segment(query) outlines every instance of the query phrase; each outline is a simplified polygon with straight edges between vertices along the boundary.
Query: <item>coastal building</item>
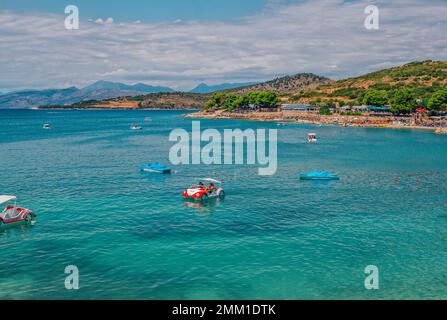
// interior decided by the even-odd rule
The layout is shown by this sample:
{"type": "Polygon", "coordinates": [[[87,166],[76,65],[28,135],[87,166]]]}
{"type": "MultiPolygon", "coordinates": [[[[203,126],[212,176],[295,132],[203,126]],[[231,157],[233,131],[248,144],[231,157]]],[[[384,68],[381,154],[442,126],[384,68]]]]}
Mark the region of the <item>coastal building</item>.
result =
{"type": "Polygon", "coordinates": [[[351,109],[356,112],[367,112],[368,110],[367,106],[353,106],[351,109]]]}
{"type": "Polygon", "coordinates": [[[391,108],[390,107],[382,106],[365,106],[367,107],[367,111],[371,112],[380,113],[387,113],[391,112],[391,108]]]}
{"type": "Polygon", "coordinates": [[[253,110],[258,110],[260,109],[259,105],[253,104],[249,104],[248,107],[248,109],[253,110]]]}
{"type": "MultiPolygon", "coordinates": [[[[364,105],[360,106],[355,106],[351,107],[351,110],[356,112],[363,113],[367,113],[370,115],[377,115],[381,116],[391,114],[391,108],[386,106],[375,106],[364,105]]],[[[340,110],[341,112],[341,107],[340,110]]]]}
{"type": "Polygon", "coordinates": [[[319,108],[317,106],[313,106],[305,104],[282,104],[281,106],[281,110],[287,112],[287,111],[304,112],[318,112],[319,108]]]}
{"type": "Polygon", "coordinates": [[[339,107],[339,112],[347,112],[352,111],[352,107],[350,106],[342,106],[344,107],[339,107]]]}
{"type": "Polygon", "coordinates": [[[392,114],[391,109],[390,107],[382,106],[367,106],[368,115],[371,116],[376,116],[380,117],[387,116],[391,116],[392,114]]]}

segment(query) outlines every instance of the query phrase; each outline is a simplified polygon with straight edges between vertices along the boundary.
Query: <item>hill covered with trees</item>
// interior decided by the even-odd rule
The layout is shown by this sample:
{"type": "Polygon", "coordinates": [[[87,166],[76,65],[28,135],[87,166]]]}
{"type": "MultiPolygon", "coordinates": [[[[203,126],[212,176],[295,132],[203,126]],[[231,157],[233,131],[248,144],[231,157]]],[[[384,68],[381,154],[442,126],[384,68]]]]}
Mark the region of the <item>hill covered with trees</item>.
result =
{"type": "Polygon", "coordinates": [[[238,88],[225,91],[234,93],[238,95],[245,94],[251,92],[269,91],[274,92],[280,95],[289,94],[301,90],[311,88],[315,88],[320,85],[334,82],[331,79],[313,74],[314,73],[301,73],[292,75],[276,78],[272,80],[253,85],[238,88]]]}
{"type": "Polygon", "coordinates": [[[327,84],[321,85],[313,89],[307,89],[296,92],[290,96],[289,101],[300,103],[307,103],[319,105],[341,106],[348,105],[370,105],[377,106],[390,105],[395,113],[409,113],[418,108],[426,108],[433,111],[447,111],[446,91],[447,77],[447,62],[426,60],[428,61],[414,62],[397,67],[382,70],[361,76],[338,81],[327,84]]]}

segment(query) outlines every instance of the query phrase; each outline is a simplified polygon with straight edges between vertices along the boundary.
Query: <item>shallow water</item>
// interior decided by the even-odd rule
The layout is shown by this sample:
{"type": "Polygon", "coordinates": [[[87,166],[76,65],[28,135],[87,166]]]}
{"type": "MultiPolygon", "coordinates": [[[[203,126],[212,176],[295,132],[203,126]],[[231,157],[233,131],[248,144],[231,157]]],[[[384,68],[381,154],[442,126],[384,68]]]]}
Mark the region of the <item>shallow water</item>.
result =
{"type": "Polygon", "coordinates": [[[0,194],[16,194],[20,203],[38,213],[37,224],[0,231],[0,269],[0,295],[1,299],[318,299],[447,298],[447,138],[422,131],[307,126],[298,124],[278,126],[274,123],[247,122],[226,120],[201,120],[202,128],[254,128],[278,129],[278,170],[275,176],[263,177],[257,174],[257,166],[237,165],[206,166],[202,165],[174,166],[172,174],[167,176],[144,174],[139,171],[139,165],[154,161],[168,164],[168,151],[173,144],[167,140],[172,128],[191,129],[191,120],[181,118],[179,111],[60,111],[0,110],[0,194]],[[180,196],[183,189],[205,175],[223,180],[227,196],[225,200],[200,207],[185,203],[180,196]],[[299,172],[315,170],[335,171],[342,180],[331,182],[299,182],[299,172]],[[370,291],[364,287],[366,265],[377,265],[380,271],[380,290],[370,291]],[[74,264],[80,269],[80,290],[66,291],[64,268],[74,264]],[[320,142],[308,145],[305,141],[309,131],[318,131],[320,142]],[[143,131],[129,131],[132,123],[143,124],[143,131]],[[52,123],[53,130],[42,130],[44,122],[52,123]],[[152,117],[153,123],[143,123],[144,117],[152,117]]]}

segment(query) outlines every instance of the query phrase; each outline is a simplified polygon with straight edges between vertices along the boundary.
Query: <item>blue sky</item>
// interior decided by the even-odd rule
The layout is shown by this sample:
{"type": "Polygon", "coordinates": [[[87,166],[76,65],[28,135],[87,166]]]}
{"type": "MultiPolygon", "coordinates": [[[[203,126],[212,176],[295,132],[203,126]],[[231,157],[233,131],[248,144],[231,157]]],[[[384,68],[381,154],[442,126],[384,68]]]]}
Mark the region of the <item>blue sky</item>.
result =
{"type": "Polygon", "coordinates": [[[447,0],[395,0],[391,1],[351,0],[173,0],[154,1],[84,0],[62,2],[53,0],[0,0],[0,92],[20,90],[75,86],[81,87],[102,80],[169,86],[175,89],[187,90],[202,82],[209,83],[264,81],[288,74],[311,72],[336,79],[357,75],[417,60],[447,60],[447,0]],[[67,30],[64,26],[64,7],[69,4],[77,4],[80,12],[80,30],[67,30]],[[374,31],[364,28],[365,8],[373,3],[380,9],[380,29],[374,31]]]}
{"type": "MultiPolygon", "coordinates": [[[[72,0],[68,1],[46,0],[1,0],[0,7],[9,9],[21,13],[37,13],[48,12],[60,14],[65,6],[69,4],[76,5],[82,9],[83,18],[113,17],[117,21],[132,21],[139,20],[143,22],[185,20],[198,20],[202,21],[219,20],[232,20],[240,17],[254,14],[263,10],[263,9],[268,2],[264,0],[148,0],[144,1],[140,0],[72,0]]],[[[289,2],[285,0],[282,2],[286,3],[289,2]]]]}

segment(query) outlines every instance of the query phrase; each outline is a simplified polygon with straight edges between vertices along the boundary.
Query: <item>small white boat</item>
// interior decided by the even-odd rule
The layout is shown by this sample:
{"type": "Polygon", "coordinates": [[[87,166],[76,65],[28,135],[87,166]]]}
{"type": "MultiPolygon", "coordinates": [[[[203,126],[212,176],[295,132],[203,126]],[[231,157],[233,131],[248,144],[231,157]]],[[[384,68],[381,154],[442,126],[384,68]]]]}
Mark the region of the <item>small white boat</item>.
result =
{"type": "Polygon", "coordinates": [[[144,120],[144,122],[152,122],[152,118],[148,117],[147,116],[144,120]]]}
{"type": "Polygon", "coordinates": [[[130,129],[133,130],[142,130],[142,127],[138,125],[136,125],[135,124],[131,126],[130,129]]]}
{"type": "Polygon", "coordinates": [[[316,143],[318,141],[316,133],[310,133],[309,132],[308,137],[307,139],[309,143],[316,143]]]}
{"type": "Polygon", "coordinates": [[[47,130],[51,129],[51,124],[47,123],[46,122],[43,126],[43,129],[47,130]]]}

